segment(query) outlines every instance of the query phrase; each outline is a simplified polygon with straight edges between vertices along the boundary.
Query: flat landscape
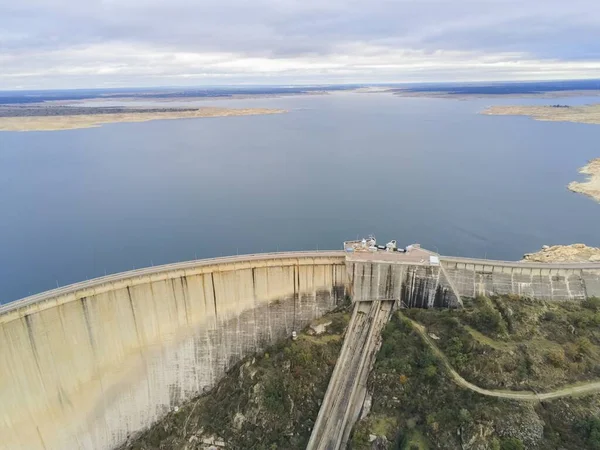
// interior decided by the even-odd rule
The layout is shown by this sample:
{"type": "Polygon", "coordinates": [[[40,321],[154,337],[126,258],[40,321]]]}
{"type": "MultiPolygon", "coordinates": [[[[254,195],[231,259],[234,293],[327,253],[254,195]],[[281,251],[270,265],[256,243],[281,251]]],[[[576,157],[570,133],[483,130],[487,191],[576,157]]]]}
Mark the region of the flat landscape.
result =
{"type": "Polygon", "coordinates": [[[125,109],[107,112],[99,112],[97,108],[87,114],[81,112],[81,107],[75,115],[66,110],[64,114],[41,115],[41,110],[39,115],[16,115],[0,117],[0,131],[51,131],[97,127],[107,123],[128,122],[145,122],[155,120],[187,119],[196,118],[242,116],[285,113],[285,110],[279,109],[253,108],[223,108],[207,107],[198,109],[140,110],[129,111],[125,109]]]}
{"type": "Polygon", "coordinates": [[[541,106],[533,105],[493,106],[486,109],[481,114],[492,115],[520,115],[529,116],[536,120],[545,121],[568,122],[595,124],[600,124],[600,104],[593,104],[589,105],[577,106],[555,105],[547,105],[541,106]]]}

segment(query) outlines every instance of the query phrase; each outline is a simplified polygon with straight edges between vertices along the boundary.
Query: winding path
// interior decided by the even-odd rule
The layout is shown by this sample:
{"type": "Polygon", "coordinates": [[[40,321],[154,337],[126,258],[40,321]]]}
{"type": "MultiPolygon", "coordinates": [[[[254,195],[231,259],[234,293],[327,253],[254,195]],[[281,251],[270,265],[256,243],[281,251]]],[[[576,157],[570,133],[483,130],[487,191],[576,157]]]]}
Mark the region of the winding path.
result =
{"type": "Polygon", "coordinates": [[[600,381],[591,382],[574,385],[569,385],[561,389],[544,393],[538,393],[530,391],[514,391],[492,390],[482,388],[464,379],[451,365],[446,355],[442,352],[428,335],[424,326],[409,318],[402,316],[409,320],[415,329],[421,336],[437,357],[439,357],[450,374],[454,382],[463,387],[483,395],[500,398],[523,401],[537,401],[550,400],[570,396],[591,394],[600,392],[600,381]]]}

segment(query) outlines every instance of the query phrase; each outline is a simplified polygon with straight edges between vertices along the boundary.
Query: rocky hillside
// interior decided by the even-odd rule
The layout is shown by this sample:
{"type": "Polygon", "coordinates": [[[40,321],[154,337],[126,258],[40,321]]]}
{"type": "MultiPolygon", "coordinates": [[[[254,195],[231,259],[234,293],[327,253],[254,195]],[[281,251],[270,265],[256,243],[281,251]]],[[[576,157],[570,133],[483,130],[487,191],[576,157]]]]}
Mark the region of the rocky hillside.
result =
{"type": "Polygon", "coordinates": [[[565,245],[545,246],[539,251],[535,253],[525,254],[523,258],[523,262],[546,262],[550,263],[555,262],[600,262],[600,248],[586,246],[585,244],[573,244],[571,245],[565,245]]]}
{"type": "MultiPolygon", "coordinates": [[[[383,332],[383,343],[369,382],[372,404],[369,414],[355,426],[352,449],[460,449],[464,450],[567,449],[600,449],[600,394],[546,401],[517,401],[485,396],[459,386],[451,379],[445,366],[424,341],[407,317],[396,314],[383,332]]],[[[600,378],[600,304],[596,300],[582,305],[552,304],[512,297],[491,299],[479,298],[460,311],[409,310],[404,312],[419,323],[424,324],[431,338],[456,370],[468,380],[480,386],[503,389],[543,392],[581,380],[596,380],[600,378]]]]}

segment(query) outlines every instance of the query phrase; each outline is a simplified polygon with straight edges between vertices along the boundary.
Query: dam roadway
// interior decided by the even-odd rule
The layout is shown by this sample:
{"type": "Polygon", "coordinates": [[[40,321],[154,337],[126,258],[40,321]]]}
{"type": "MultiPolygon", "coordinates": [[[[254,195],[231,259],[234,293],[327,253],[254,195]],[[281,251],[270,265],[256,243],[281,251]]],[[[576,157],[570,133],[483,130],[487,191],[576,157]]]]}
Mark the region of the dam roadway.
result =
{"type": "MultiPolygon", "coordinates": [[[[385,315],[373,304],[418,307],[452,307],[460,304],[460,298],[479,294],[512,293],[558,301],[574,301],[600,295],[600,264],[544,264],[503,262],[441,257],[441,266],[431,265],[427,259],[379,254],[371,261],[339,251],[322,251],[249,255],[185,262],[115,274],[42,293],[0,307],[0,450],[111,449],[123,444],[128,437],[150,426],[176,407],[213,387],[240,359],[290,336],[341,303],[350,294],[354,302],[375,302],[356,306],[366,320],[356,338],[348,339],[346,355],[357,353],[358,371],[348,368],[346,357],[340,359],[347,369],[337,369],[330,405],[333,416],[339,416],[343,404],[351,405],[343,427],[349,434],[360,401],[363,379],[374,356],[379,329],[385,315]]],[[[324,421],[327,436],[335,429],[334,422],[324,421]]]]}

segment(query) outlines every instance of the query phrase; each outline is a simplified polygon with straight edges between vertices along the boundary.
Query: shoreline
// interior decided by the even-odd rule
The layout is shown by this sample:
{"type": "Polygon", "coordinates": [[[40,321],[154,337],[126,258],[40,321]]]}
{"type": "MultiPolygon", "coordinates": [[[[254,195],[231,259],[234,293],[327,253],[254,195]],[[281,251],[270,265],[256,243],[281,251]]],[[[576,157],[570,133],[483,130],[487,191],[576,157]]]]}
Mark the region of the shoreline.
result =
{"type": "Polygon", "coordinates": [[[579,90],[575,89],[560,91],[546,91],[523,93],[516,92],[510,93],[464,93],[440,90],[438,91],[424,91],[405,89],[397,89],[391,88],[389,92],[399,97],[416,98],[449,99],[459,100],[480,99],[501,99],[505,98],[516,99],[546,99],[563,98],[586,97],[595,97],[600,96],[600,90],[579,90]]]}
{"type": "MultiPolygon", "coordinates": [[[[591,105],[575,106],[558,105],[550,106],[535,106],[531,105],[513,106],[492,106],[480,112],[484,115],[492,115],[526,116],[538,121],[566,122],[588,124],[600,124],[600,104],[589,104],[591,105]]],[[[594,158],[578,171],[580,173],[588,176],[586,180],[581,182],[575,181],[569,183],[567,187],[570,191],[588,196],[600,203],[600,158],[594,158]]]]}
{"type": "Polygon", "coordinates": [[[483,110],[480,114],[487,115],[494,115],[523,116],[527,116],[535,120],[540,121],[568,122],[590,124],[600,124],[600,103],[578,106],[554,105],[556,106],[545,105],[541,106],[533,105],[521,105],[491,106],[483,110]]]}
{"type": "Polygon", "coordinates": [[[99,113],[95,114],[65,115],[47,116],[32,116],[0,117],[0,131],[24,132],[33,131],[56,131],[89,128],[99,127],[105,124],[116,123],[136,123],[157,120],[166,120],[240,116],[280,114],[288,111],[280,109],[254,108],[227,108],[207,107],[190,110],[159,112],[129,112],[106,114],[99,113]]]}
{"type": "Polygon", "coordinates": [[[581,182],[576,181],[569,183],[568,188],[570,191],[582,194],[590,197],[600,203],[600,158],[597,158],[590,161],[578,171],[582,174],[588,175],[585,181],[581,182]]]}

